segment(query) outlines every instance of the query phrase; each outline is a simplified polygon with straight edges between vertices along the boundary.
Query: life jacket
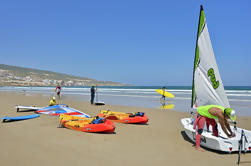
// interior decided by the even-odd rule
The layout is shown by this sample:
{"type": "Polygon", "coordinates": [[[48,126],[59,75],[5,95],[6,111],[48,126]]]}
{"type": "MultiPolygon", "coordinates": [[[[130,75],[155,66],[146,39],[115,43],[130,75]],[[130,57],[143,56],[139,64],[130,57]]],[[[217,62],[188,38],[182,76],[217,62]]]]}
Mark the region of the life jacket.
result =
{"type": "Polygon", "coordinates": [[[142,118],[144,116],[144,112],[135,112],[137,113],[130,114],[129,117],[141,116],[142,118]]]}
{"type": "Polygon", "coordinates": [[[97,124],[104,123],[104,118],[100,117],[97,118],[97,117],[93,119],[91,123],[92,124],[97,124]]]}

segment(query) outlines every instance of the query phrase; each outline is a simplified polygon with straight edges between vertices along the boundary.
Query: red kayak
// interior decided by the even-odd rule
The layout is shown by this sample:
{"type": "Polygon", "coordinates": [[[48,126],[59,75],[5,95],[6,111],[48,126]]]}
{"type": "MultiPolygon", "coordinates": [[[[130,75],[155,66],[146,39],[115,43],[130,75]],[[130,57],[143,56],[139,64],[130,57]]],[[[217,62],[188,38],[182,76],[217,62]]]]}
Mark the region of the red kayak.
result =
{"type": "Polygon", "coordinates": [[[102,117],[106,119],[115,121],[116,122],[131,124],[146,124],[148,122],[148,118],[145,114],[144,112],[128,113],[118,112],[114,112],[107,110],[101,110],[100,114],[97,115],[100,117],[102,117]]]}
{"type": "Polygon", "coordinates": [[[80,118],[72,116],[66,115],[60,115],[60,121],[63,126],[70,129],[86,132],[92,132],[101,133],[99,132],[108,133],[113,133],[115,130],[115,126],[113,122],[109,120],[107,120],[103,118],[96,117],[92,118],[80,118]]]}

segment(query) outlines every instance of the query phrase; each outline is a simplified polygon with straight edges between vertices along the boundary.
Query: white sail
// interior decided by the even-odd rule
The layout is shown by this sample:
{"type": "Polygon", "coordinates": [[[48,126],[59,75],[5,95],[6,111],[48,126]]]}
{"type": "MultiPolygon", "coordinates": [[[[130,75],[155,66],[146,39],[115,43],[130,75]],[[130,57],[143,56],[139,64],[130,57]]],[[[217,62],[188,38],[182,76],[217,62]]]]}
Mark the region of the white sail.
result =
{"type": "MultiPolygon", "coordinates": [[[[204,12],[201,5],[199,25],[198,29],[196,46],[194,64],[193,82],[191,107],[195,108],[198,106],[212,104],[220,105],[225,107],[229,107],[229,103],[225,93],[216,62],[213,51],[209,35],[204,12]]],[[[236,127],[230,126],[232,131],[235,131],[236,137],[230,138],[230,140],[222,129],[220,124],[218,129],[219,137],[214,136],[213,133],[212,128],[204,128],[201,136],[201,140],[200,145],[206,147],[210,149],[222,151],[231,153],[235,151],[246,151],[248,148],[251,153],[251,131],[236,127]],[[247,142],[242,145],[243,141],[245,136],[246,138],[247,142]],[[240,145],[242,146],[240,149],[240,145]]],[[[194,143],[196,140],[196,129],[194,129],[194,121],[193,116],[190,118],[184,118],[180,120],[184,128],[186,134],[194,143]]]]}
{"type": "Polygon", "coordinates": [[[196,51],[197,61],[195,62],[194,75],[193,94],[194,92],[193,98],[194,96],[193,102],[194,100],[193,105],[196,104],[196,106],[215,104],[216,105],[220,105],[226,107],[230,107],[227,97],[225,93],[223,84],[219,73],[210,39],[208,30],[206,20],[203,9],[200,17],[203,17],[199,20],[202,21],[199,25],[199,29],[197,43],[196,51]]]}

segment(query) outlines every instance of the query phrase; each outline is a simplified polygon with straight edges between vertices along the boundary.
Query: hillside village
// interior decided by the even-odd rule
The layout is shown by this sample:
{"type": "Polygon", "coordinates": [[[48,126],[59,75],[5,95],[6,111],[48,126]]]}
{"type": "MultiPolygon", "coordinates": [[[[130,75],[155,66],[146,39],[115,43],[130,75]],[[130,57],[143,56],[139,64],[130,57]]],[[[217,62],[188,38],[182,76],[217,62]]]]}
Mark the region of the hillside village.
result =
{"type": "Polygon", "coordinates": [[[93,84],[97,84],[100,86],[113,86],[126,85],[124,84],[108,81],[98,81],[94,79],[73,76],[64,74],[47,71],[18,67],[14,66],[2,65],[1,63],[0,68],[0,86],[56,86],[57,84],[61,84],[61,86],[89,86],[93,84]]]}

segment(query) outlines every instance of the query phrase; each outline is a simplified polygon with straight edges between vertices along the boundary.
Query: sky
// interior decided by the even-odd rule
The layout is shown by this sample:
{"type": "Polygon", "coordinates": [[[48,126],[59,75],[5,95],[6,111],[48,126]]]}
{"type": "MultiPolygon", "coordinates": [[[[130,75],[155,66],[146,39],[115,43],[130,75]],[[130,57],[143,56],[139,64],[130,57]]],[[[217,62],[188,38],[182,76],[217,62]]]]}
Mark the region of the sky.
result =
{"type": "Polygon", "coordinates": [[[148,0],[21,0],[9,0],[0,2],[0,64],[4,64],[46,70],[107,81],[112,81],[137,85],[192,86],[193,65],[200,8],[202,3],[205,13],[210,36],[216,59],[224,86],[251,86],[251,0],[148,0]]]}

